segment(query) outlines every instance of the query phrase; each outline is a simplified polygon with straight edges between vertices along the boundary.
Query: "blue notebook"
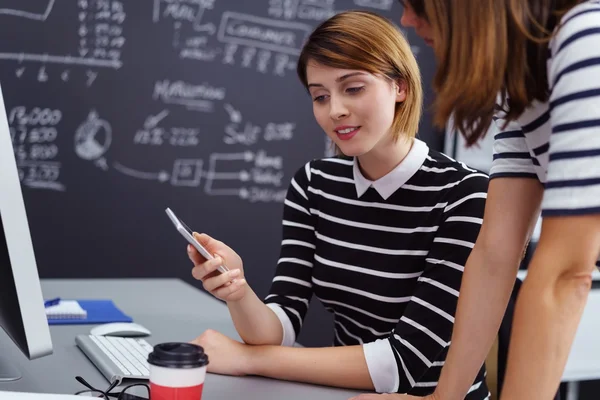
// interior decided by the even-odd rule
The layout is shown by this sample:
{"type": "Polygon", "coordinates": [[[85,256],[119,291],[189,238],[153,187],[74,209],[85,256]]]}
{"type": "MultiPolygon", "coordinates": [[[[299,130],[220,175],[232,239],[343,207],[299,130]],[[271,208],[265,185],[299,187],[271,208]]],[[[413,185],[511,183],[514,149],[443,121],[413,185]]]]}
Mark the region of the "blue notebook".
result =
{"type": "Polygon", "coordinates": [[[134,321],[131,317],[125,314],[114,304],[112,300],[77,300],[79,304],[87,313],[87,318],[73,318],[57,319],[59,318],[48,319],[49,325],[86,324],[96,324],[116,322],[130,322],[134,321]]]}

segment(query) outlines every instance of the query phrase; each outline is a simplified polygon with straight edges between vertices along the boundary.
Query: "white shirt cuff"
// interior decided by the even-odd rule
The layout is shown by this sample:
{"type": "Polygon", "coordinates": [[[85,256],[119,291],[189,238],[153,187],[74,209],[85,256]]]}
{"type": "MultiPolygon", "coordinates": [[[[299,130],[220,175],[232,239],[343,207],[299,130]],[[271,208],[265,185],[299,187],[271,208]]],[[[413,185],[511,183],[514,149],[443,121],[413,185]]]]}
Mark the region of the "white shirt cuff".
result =
{"type": "Polygon", "coordinates": [[[281,345],[291,347],[294,345],[296,338],[295,331],[291,322],[288,316],[285,312],[280,305],[273,303],[268,303],[267,307],[271,308],[280,321],[283,329],[283,337],[281,345]]]}
{"type": "Polygon", "coordinates": [[[371,379],[377,393],[393,393],[397,392],[399,385],[399,377],[398,368],[390,342],[386,339],[380,339],[373,342],[363,344],[363,350],[366,360],[371,379]]]}

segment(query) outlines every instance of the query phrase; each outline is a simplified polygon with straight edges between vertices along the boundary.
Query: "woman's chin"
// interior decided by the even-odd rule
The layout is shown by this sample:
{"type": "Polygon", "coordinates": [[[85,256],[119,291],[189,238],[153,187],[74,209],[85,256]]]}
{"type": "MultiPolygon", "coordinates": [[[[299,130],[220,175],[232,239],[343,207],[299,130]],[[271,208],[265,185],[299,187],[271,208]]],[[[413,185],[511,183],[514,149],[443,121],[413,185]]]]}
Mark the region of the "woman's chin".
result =
{"type": "Polygon", "coordinates": [[[368,151],[364,146],[358,145],[358,143],[352,143],[352,144],[345,142],[336,141],[336,144],[341,153],[349,157],[357,157],[364,154],[368,151]]]}

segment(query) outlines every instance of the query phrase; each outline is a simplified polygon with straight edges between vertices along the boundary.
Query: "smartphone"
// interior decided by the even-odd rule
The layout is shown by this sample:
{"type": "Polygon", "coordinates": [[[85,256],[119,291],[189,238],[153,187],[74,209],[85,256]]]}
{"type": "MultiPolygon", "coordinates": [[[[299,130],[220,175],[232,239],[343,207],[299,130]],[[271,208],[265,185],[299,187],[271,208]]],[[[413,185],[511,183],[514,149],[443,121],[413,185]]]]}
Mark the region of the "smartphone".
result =
{"type": "MultiPolygon", "coordinates": [[[[165,211],[172,222],[175,226],[177,230],[192,246],[197,249],[200,254],[208,260],[214,258],[193,236],[193,231],[181,220],[176,216],[171,209],[167,207],[165,211]]],[[[228,270],[227,266],[221,265],[216,269],[221,273],[226,273],[228,270]]]]}

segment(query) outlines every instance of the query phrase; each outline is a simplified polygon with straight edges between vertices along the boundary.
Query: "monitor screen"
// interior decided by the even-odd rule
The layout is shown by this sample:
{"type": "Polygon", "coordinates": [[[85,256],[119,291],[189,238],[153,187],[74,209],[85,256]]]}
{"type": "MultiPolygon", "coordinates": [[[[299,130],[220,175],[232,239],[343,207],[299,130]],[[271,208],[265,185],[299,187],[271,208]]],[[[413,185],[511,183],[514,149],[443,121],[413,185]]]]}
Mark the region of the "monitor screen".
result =
{"type": "MultiPolygon", "coordinates": [[[[32,241],[29,228],[20,180],[11,138],[2,91],[0,86],[0,326],[28,359],[35,359],[52,353],[52,344],[50,334],[32,241]]],[[[18,379],[11,361],[2,358],[5,353],[0,352],[0,380],[18,379]]]]}

